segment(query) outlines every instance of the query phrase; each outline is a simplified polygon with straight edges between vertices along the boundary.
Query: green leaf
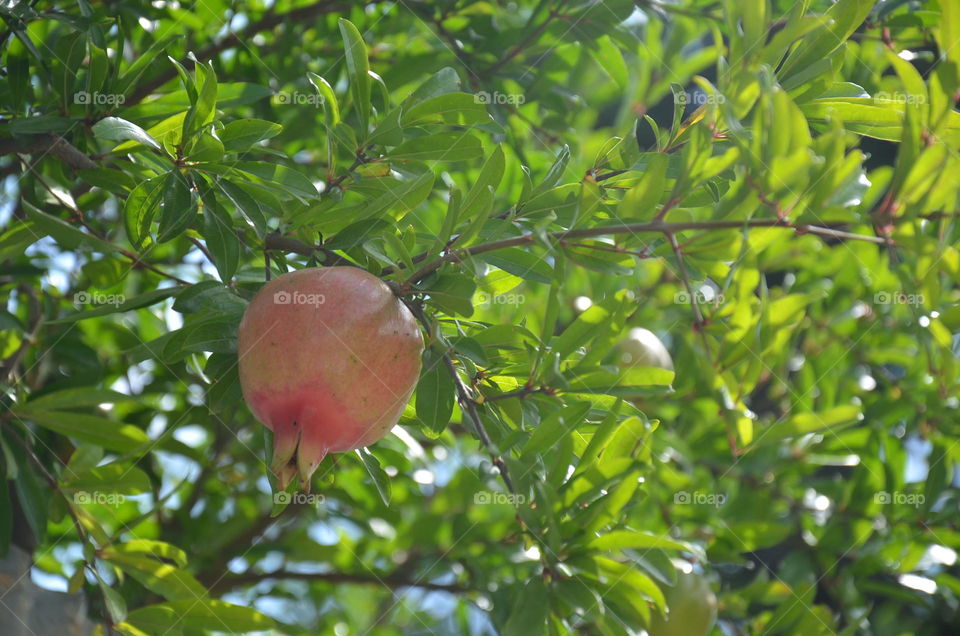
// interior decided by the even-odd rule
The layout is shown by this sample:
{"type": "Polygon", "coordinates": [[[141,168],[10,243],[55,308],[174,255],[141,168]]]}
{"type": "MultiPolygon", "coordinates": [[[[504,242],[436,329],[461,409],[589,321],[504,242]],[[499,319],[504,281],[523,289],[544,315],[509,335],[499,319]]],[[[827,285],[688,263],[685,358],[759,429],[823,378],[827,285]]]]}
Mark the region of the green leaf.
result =
{"type": "Polygon", "coordinates": [[[138,608],[127,615],[127,622],[151,634],[165,633],[175,626],[179,626],[184,629],[222,631],[238,633],[257,631],[268,631],[276,628],[275,622],[270,618],[253,609],[230,604],[222,601],[205,599],[186,599],[138,608]]]}
{"type": "Polygon", "coordinates": [[[468,125],[486,123],[490,118],[485,106],[473,94],[453,92],[426,99],[404,112],[401,121],[403,127],[418,126],[430,122],[441,122],[451,124],[461,124],[468,125]]]}
{"type": "Polygon", "coordinates": [[[671,539],[665,536],[659,536],[644,532],[620,530],[606,533],[589,541],[589,547],[596,550],[607,551],[630,549],[642,550],[655,548],[660,549],[688,551],[693,551],[689,544],[671,539]]]}
{"type": "Polygon", "coordinates": [[[552,270],[542,257],[519,248],[511,248],[483,254],[480,258],[489,264],[512,274],[530,281],[548,284],[552,283],[552,270]]]}
{"type": "Polygon", "coordinates": [[[234,204],[237,210],[255,229],[259,237],[265,236],[267,229],[267,224],[262,206],[247,189],[240,185],[235,184],[225,179],[216,179],[215,184],[229,201],[234,204]]]}
{"type": "Polygon", "coordinates": [[[160,144],[144,130],[135,124],[117,117],[105,117],[91,127],[96,137],[114,141],[124,141],[131,140],[157,150],[161,150],[160,144]]]}
{"type": "Polygon", "coordinates": [[[115,554],[121,554],[135,556],[147,556],[157,559],[172,561],[177,567],[185,568],[188,562],[187,555],[185,551],[171,544],[161,541],[142,539],[135,539],[110,546],[103,551],[104,555],[115,554]]]}
{"type": "Polygon", "coordinates": [[[196,201],[184,176],[178,170],[173,170],[167,176],[163,190],[163,205],[158,228],[158,242],[165,242],[177,237],[190,226],[196,215],[196,201]]]}
{"type": "Polygon", "coordinates": [[[408,98],[404,100],[403,107],[408,109],[425,100],[444,94],[459,91],[461,87],[461,83],[458,73],[453,68],[447,67],[442,68],[418,86],[408,98]]]}
{"type": "Polygon", "coordinates": [[[826,58],[845,43],[849,37],[863,22],[873,7],[873,3],[862,0],[839,0],[825,13],[829,25],[823,29],[816,31],[814,35],[803,38],[798,46],[779,70],[778,74],[781,78],[785,78],[815,62],[826,58]]]}
{"type": "Polygon", "coordinates": [[[443,432],[449,423],[453,411],[455,388],[455,384],[445,363],[440,355],[428,348],[424,351],[422,369],[416,392],[415,404],[417,417],[428,430],[435,436],[443,432]]]}
{"type": "Polygon", "coordinates": [[[275,163],[239,161],[228,165],[233,168],[250,174],[272,185],[283,192],[302,197],[313,198],[318,197],[318,191],[311,181],[297,170],[275,163]]]}
{"type": "Polygon", "coordinates": [[[283,130],[282,126],[276,123],[257,119],[242,119],[228,123],[217,133],[219,138],[223,142],[224,148],[227,152],[238,152],[247,150],[253,145],[276,136],[283,130]]]}
{"type": "Polygon", "coordinates": [[[324,243],[325,248],[333,250],[346,250],[352,248],[377,235],[379,231],[392,226],[387,221],[381,218],[374,218],[361,220],[351,224],[338,232],[334,237],[324,243]]]}
{"type": "Polygon", "coordinates": [[[124,207],[124,220],[128,238],[135,248],[139,249],[149,235],[152,222],[161,204],[164,188],[164,178],[156,177],[142,182],[129,194],[124,207]]]}
{"type": "Polygon", "coordinates": [[[625,194],[618,207],[618,218],[642,221],[652,219],[656,213],[656,207],[665,190],[667,179],[667,169],[669,162],[669,155],[661,153],[649,153],[648,162],[640,181],[625,194]]]}
{"type": "Polygon", "coordinates": [[[98,583],[100,590],[104,597],[104,601],[110,616],[114,623],[119,623],[124,620],[127,615],[127,607],[126,602],[119,591],[111,587],[98,576],[98,583]]]}
{"type": "Polygon", "coordinates": [[[570,158],[570,153],[569,146],[564,145],[556,157],[554,162],[542,181],[536,186],[525,200],[531,199],[543,193],[557,185],[564,176],[567,164],[570,158]]]}
{"type": "Polygon", "coordinates": [[[360,120],[360,140],[365,139],[369,126],[371,87],[369,74],[370,70],[366,46],[358,29],[348,20],[344,18],[339,18],[338,23],[345,49],[345,56],[351,92],[354,102],[353,106],[360,120]]]}
{"type": "Polygon", "coordinates": [[[592,405],[588,402],[573,402],[571,405],[550,415],[542,420],[526,443],[523,448],[522,455],[526,457],[535,457],[557,445],[566,437],[570,435],[583,421],[589,412],[592,405]]]}
{"type": "Polygon", "coordinates": [[[151,483],[146,474],[140,469],[116,463],[113,463],[93,468],[76,476],[72,476],[61,485],[63,489],[69,491],[86,491],[128,494],[133,495],[151,491],[151,483]]]}
{"type": "Polygon", "coordinates": [[[585,345],[589,339],[605,329],[612,319],[611,312],[600,305],[593,305],[578,316],[554,341],[553,348],[563,359],[579,347],[585,345]]]}
{"type": "Polygon", "coordinates": [[[74,119],[59,116],[47,115],[30,117],[16,117],[9,120],[5,127],[10,133],[19,134],[32,134],[54,132],[66,132],[72,129],[77,123],[74,119]]]}
{"type": "Polygon", "coordinates": [[[472,300],[476,289],[476,284],[470,277],[450,272],[445,272],[429,280],[428,284],[419,287],[428,293],[428,301],[449,315],[461,315],[467,317],[472,316],[474,309],[472,300]]]}
{"type": "Polygon", "coordinates": [[[233,277],[239,267],[241,248],[239,239],[229,216],[216,205],[210,205],[206,199],[203,214],[203,234],[207,247],[211,253],[222,281],[227,282],[233,277]]]}
{"type": "Polygon", "coordinates": [[[76,172],[78,176],[89,184],[106,190],[114,194],[125,196],[136,187],[136,182],[127,174],[123,171],[105,168],[93,168],[76,172]]]}
{"type": "MultiPolygon", "coordinates": [[[[80,320],[117,313],[127,312],[154,304],[179,293],[184,288],[180,287],[166,287],[168,288],[157,289],[116,304],[106,304],[92,310],[79,312],[59,319],[48,321],[48,324],[57,324],[70,323],[80,320]]],[[[86,292],[80,292],[78,296],[86,292]]]]}
{"type": "Polygon", "coordinates": [[[151,558],[131,555],[118,552],[104,551],[103,558],[107,561],[117,566],[130,575],[149,590],[171,601],[182,599],[197,602],[205,598],[208,594],[207,590],[187,571],[151,558]]]}
{"type": "Polygon", "coordinates": [[[17,408],[15,412],[20,417],[31,421],[56,433],[111,450],[126,452],[136,450],[150,442],[149,437],[140,429],[133,426],[98,416],[62,411],[34,410],[29,404],[17,408]]]}
{"type": "Polygon", "coordinates": [[[601,557],[596,559],[601,571],[607,574],[612,588],[629,588],[623,592],[625,596],[634,598],[641,596],[650,599],[661,611],[665,611],[667,607],[666,600],[660,588],[652,579],[635,568],[632,564],[626,564],[601,557]]]}
{"type": "Polygon", "coordinates": [[[799,413],[784,421],[776,423],[761,433],[754,442],[755,445],[775,443],[787,438],[828,430],[836,431],[859,422],[862,418],[861,407],[854,405],[835,406],[836,407],[817,413],[799,413]]]}
{"type": "Polygon", "coordinates": [[[77,389],[65,389],[44,394],[31,399],[28,403],[30,408],[43,410],[73,408],[84,406],[96,406],[100,404],[116,404],[122,402],[137,401],[135,397],[107,389],[99,389],[92,387],[87,386],[77,389]]]}
{"type": "MultiPolygon", "coordinates": [[[[38,544],[43,544],[47,535],[47,523],[49,515],[51,488],[46,482],[42,482],[36,472],[36,468],[29,462],[21,447],[11,441],[11,454],[15,457],[17,466],[16,477],[13,481],[17,501],[32,535],[38,544]]],[[[8,489],[9,485],[4,479],[3,487],[8,489]]],[[[5,456],[5,461],[9,461],[10,457],[5,456]]]]}
{"type": "MultiPolygon", "coordinates": [[[[192,120],[194,128],[200,128],[213,121],[216,109],[218,90],[217,78],[212,64],[205,64],[201,62],[196,62],[196,72],[199,78],[200,86],[192,120]]],[[[188,137],[185,130],[184,138],[188,137]]]]}
{"type": "Polygon", "coordinates": [[[392,159],[401,160],[415,160],[419,161],[428,160],[463,161],[482,157],[483,153],[482,145],[479,139],[470,133],[456,132],[443,132],[410,139],[392,149],[388,154],[392,159]]]}
{"type": "Polygon", "coordinates": [[[360,458],[367,472],[370,476],[384,504],[389,506],[391,498],[391,485],[390,478],[383,469],[378,459],[368,449],[364,448],[355,451],[360,458]]]}
{"type": "Polygon", "coordinates": [[[503,636],[537,636],[546,633],[546,621],[550,604],[546,586],[540,577],[532,577],[525,585],[517,596],[509,617],[501,632],[503,636]]]}
{"type": "Polygon", "coordinates": [[[10,495],[10,491],[5,482],[4,487],[0,489],[0,559],[5,559],[9,551],[13,528],[14,511],[10,495]]]}
{"type": "Polygon", "coordinates": [[[316,89],[321,100],[321,104],[324,114],[325,125],[330,129],[340,122],[340,115],[338,102],[334,90],[326,80],[320,76],[311,72],[307,72],[308,79],[316,89]]]}
{"type": "Polygon", "coordinates": [[[66,249],[76,249],[81,245],[89,245],[102,250],[107,247],[111,252],[114,248],[110,243],[86,233],[78,227],[67,222],[53,215],[47,214],[34,206],[24,199],[22,205],[27,218],[33,223],[34,237],[38,239],[37,232],[50,236],[55,239],[60,246],[66,249]]]}
{"type": "Polygon", "coordinates": [[[215,137],[208,131],[203,131],[198,136],[194,136],[193,140],[188,146],[186,153],[186,159],[191,162],[214,162],[223,160],[225,149],[221,141],[215,137]]]}

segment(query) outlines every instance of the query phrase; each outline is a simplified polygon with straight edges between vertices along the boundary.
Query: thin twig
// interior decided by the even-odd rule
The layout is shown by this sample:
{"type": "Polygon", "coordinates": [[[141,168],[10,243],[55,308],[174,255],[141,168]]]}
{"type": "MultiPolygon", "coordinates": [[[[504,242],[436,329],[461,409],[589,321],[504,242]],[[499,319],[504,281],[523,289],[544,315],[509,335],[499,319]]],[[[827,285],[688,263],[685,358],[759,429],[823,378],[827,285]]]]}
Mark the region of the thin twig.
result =
{"type": "MultiPolygon", "coordinates": [[[[626,223],[554,232],[546,234],[547,239],[560,241],[573,238],[587,238],[619,234],[660,233],[673,233],[694,230],[714,230],[759,227],[777,227],[791,230],[801,234],[805,233],[849,240],[859,240],[888,246],[893,242],[886,238],[856,234],[826,227],[794,224],[786,219],[749,219],[741,221],[700,221],[667,223],[660,221],[655,221],[640,223],[626,223]]],[[[531,244],[536,239],[532,233],[449,251],[429,262],[409,276],[401,285],[401,290],[406,293],[410,292],[412,284],[440,268],[444,264],[451,262],[458,262],[468,257],[488,252],[531,244]]]]}
{"type": "Polygon", "coordinates": [[[261,573],[250,572],[224,578],[210,587],[212,594],[219,595],[237,587],[250,585],[269,580],[294,580],[312,582],[322,581],[337,584],[349,583],[374,585],[391,589],[418,588],[434,591],[442,591],[457,594],[470,593],[471,589],[458,584],[443,584],[419,581],[413,581],[393,575],[379,576],[375,574],[359,574],[338,572],[324,573],[286,572],[261,573]]]}

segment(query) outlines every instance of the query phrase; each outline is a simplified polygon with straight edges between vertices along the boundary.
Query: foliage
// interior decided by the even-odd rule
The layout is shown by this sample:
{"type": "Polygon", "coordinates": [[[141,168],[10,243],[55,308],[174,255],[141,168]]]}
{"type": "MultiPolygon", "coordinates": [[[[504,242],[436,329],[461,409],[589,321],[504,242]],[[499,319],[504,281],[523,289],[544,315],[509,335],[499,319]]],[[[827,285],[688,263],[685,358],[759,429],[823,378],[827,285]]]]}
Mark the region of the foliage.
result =
{"type": "Polygon", "coordinates": [[[155,634],[275,630],[284,633],[636,634],[660,612],[683,559],[711,580],[725,634],[909,634],[960,624],[956,461],[960,254],[955,246],[960,175],[960,11],[952,1],[607,1],[343,3],[335,2],[3,2],[0,168],[5,178],[0,257],[3,464],[9,487],[0,498],[0,546],[16,537],[57,585],[86,593],[99,630],[155,634]],[[333,264],[361,266],[388,281],[421,320],[428,343],[420,384],[395,434],[363,452],[327,457],[314,478],[313,493],[274,492],[268,474],[270,441],[242,402],[237,380],[236,329],[245,306],[266,278],[294,268],[333,264]],[[666,341],[677,371],[618,365],[617,342],[639,325],[666,341]]]}

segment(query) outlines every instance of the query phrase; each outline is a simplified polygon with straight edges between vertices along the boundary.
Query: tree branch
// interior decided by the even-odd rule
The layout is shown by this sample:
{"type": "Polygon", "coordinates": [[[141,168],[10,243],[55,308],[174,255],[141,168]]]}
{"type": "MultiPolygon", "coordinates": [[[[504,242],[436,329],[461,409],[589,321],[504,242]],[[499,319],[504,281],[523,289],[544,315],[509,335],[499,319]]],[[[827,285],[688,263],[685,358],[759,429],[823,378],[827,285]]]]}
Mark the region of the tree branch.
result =
{"type": "Polygon", "coordinates": [[[331,573],[313,573],[291,572],[259,573],[251,572],[224,578],[210,587],[211,593],[215,595],[219,595],[241,586],[253,585],[262,581],[271,580],[295,580],[311,582],[323,581],[336,584],[346,583],[363,584],[385,587],[391,589],[399,589],[412,587],[435,591],[441,591],[457,594],[467,593],[473,591],[468,588],[458,584],[440,584],[428,582],[417,582],[408,580],[394,574],[383,576],[335,572],[331,573]]]}
{"type": "MultiPolygon", "coordinates": [[[[620,234],[657,233],[670,234],[683,231],[730,229],[758,227],[777,227],[792,230],[801,234],[806,233],[848,240],[859,240],[884,245],[893,245],[892,241],[886,238],[856,234],[827,227],[791,223],[788,219],[751,219],[743,221],[708,221],[667,223],[660,221],[637,223],[626,223],[571,230],[553,232],[546,235],[549,239],[558,240],[606,236],[620,234]]],[[[460,261],[467,257],[497,250],[526,245],[533,243],[535,238],[533,234],[528,233],[523,235],[449,251],[425,265],[415,272],[401,285],[401,289],[408,292],[412,284],[440,268],[444,263],[460,261]]]]}
{"type": "MultiPolygon", "coordinates": [[[[258,20],[249,24],[239,32],[231,32],[220,41],[203,49],[196,54],[197,59],[203,61],[208,60],[231,48],[243,45],[245,40],[251,38],[261,32],[269,30],[283,23],[296,24],[324,14],[336,12],[349,12],[349,5],[324,0],[313,4],[297,8],[281,14],[275,13],[271,10],[258,20]]],[[[127,104],[138,103],[166,83],[176,77],[178,71],[171,66],[159,74],[140,84],[127,100],[127,104]]]]}
{"type": "Polygon", "coordinates": [[[354,265],[356,264],[339,255],[335,251],[319,246],[312,246],[292,237],[285,237],[277,233],[271,233],[265,238],[264,247],[265,251],[277,251],[288,252],[302,255],[308,257],[316,257],[318,252],[323,256],[325,265],[354,265]]]}
{"type": "MultiPolygon", "coordinates": [[[[793,223],[786,219],[751,219],[743,221],[708,221],[667,223],[660,221],[640,223],[627,223],[572,230],[559,231],[547,234],[548,238],[558,240],[607,236],[622,234],[661,233],[671,233],[694,230],[712,230],[765,227],[781,228],[801,234],[810,234],[844,240],[857,240],[882,245],[896,246],[894,242],[888,238],[858,234],[836,229],[828,226],[845,224],[849,222],[829,222],[822,226],[793,223]]],[[[535,238],[531,233],[449,251],[420,268],[403,283],[401,291],[409,294],[411,284],[436,270],[445,263],[459,261],[466,257],[497,250],[531,244],[535,238]]],[[[320,250],[330,259],[327,264],[356,265],[332,251],[319,246],[313,246],[296,239],[274,234],[266,238],[266,249],[290,252],[310,257],[320,250]]],[[[405,268],[402,263],[394,267],[387,267],[381,273],[384,277],[405,268]]],[[[420,253],[411,259],[415,263],[426,261],[430,254],[420,253]]]]}
{"type": "MultiPolygon", "coordinates": [[[[442,359],[454,383],[457,401],[464,416],[470,420],[483,446],[490,456],[492,462],[497,468],[505,485],[510,493],[517,494],[505,463],[496,447],[491,440],[477,411],[477,404],[471,395],[470,391],[461,379],[452,359],[448,353],[442,352],[442,359]]],[[[403,301],[429,334],[432,330],[432,326],[421,306],[416,303],[403,301]]]]}
{"type": "Polygon", "coordinates": [[[87,155],[75,147],[62,137],[51,134],[33,136],[20,141],[11,138],[5,139],[0,139],[0,155],[19,154],[49,154],[61,160],[73,169],[92,169],[97,167],[96,163],[87,155]]]}

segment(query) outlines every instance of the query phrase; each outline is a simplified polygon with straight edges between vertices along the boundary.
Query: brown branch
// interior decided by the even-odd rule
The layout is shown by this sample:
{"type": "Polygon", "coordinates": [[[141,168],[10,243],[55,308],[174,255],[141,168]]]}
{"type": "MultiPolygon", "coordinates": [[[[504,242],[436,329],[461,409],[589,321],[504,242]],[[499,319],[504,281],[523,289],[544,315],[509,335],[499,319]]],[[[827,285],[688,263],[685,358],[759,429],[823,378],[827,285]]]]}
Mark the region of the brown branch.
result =
{"type": "Polygon", "coordinates": [[[43,314],[41,305],[32,287],[23,284],[18,289],[29,298],[28,316],[32,316],[32,323],[16,352],[6,359],[0,367],[0,377],[5,382],[9,381],[16,376],[17,370],[23,358],[27,352],[34,344],[43,321],[43,314]]]}
{"type": "Polygon", "coordinates": [[[347,583],[364,584],[385,587],[391,590],[412,587],[435,591],[442,591],[457,594],[469,593],[473,590],[458,584],[440,584],[436,583],[411,581],[394,574],[383,576],[337,572],[331,573],[313,573],[293,572],[257,573],[252,572],[223,578],[209,588],[214,595],[220,595],[235,588],[250,585],[269,580],[294,580],[312,582],[322,581],[337,584],[347,583]]]}
{"type": "MultiPolygon", "coordinates": [[[[244,41],[262,32],[267,31],[283,23],[296,24],[328,13],[349,11],[349,5],[322,0],[319,2],[279,14],[269,11],[258,20],[249,24],[239,32],[231,32],[220,41],[203,49],[196,54],[196,58],[202,61],[208,60],[231,48],[244,45],[244,41]]],[[[127,105],[138,103],[163,85],[177,76],[177,70],[170,65],[166,70],[139,85],[126,101],[127,105]]]]}
{"type": "Polygon", "coordinates": [[[324,265],[350,265],[354,266],[356,264],[339,255],[334,251],[323,247],[310,245],[294,238],[283,236],[277,233],[272,233],[265,238],[264,247],[264,251],[279,251],[299,254],[308,257],[316,257],[319,253],[323,258],[324,265]]]}
{"type": "Polygon", "coordinates": [[[62,137],[50,134],[32,136],[21,141],[10,138],[6,139],[0,139],[0,155],[19,154],[48,154],[58,158],[75,170],[96,168],[97,164],[87,155],[75,147],[62,137]]]}
{"type": "Polygon", "coordinates": [[[515,398],[524,399],[531,395],[536,394],[554,395],[558,392],[556,390],[546,386],[535,387],[531,385],[527,385],[520,389],[515,391],[488,396],[482,396],[482,402],[484,403],[497,401],[515,398]]]}
{"type": "Polygon", "coordinates": [[[511,48],[505,55],[492,65],[478,74],[482,77],[490,77],[515,58],[540,37],[553,20],[559,16],[559,14],[550,8],[548,16],[539,26],[530,31],[529,35],[523,40],[511,48]]]}
{"type": "MultiPolygon", "coordinates": [[[[798,234],[810,234],[844,240],[857,240],[882,245],[896,245],[891,239],[848,232],[827,226],[842,225],[849,222],[829,222],[822,226],[795,224],[786,219],[751,219],[743,221],[707,221],[666,223],[662,222],[628,223],[547,233],[548,238],[558,240],[578,238],[591,238],[621,234],[660,233],[700,230],[713,230],[764,227],[780,228],[794,231],[798,234]]],[[[407,279],[400,291],[409,294],[412,283],[435,271],[445,263],[459,261],[466,257],[497,250],[526,245],[535,241],[532,233],[450,251],[426,264],[407,279]]],[[[310,257],[320,250],[331,259],[330,264],[355,265],[334,252],[319,246],[313,246],[296,239],[275,234],[266,238],[266,249],[290,252],[310,257]]],[[[387,267],[381,273],[384,277],[406,268],[402,263],[394,267],[387,267]]],[[[413,263],[425,262],[430,256],[426,253],[421,253],[412,258],[413,263]]]]}
{"type": "MultiPolygon", "coordinates": [[[[471,395],[470,390],[461,379],[452,359],[448,352],[442,352],[442,359],[454,383],[457,401],[465,418],[470,420],[480,441],[490,456],[492,463],[496,466],[505,485],[510,493],[517,494],[514,485],[509,475],[508,469],[498,450],[491,440],[477,411],[477,403],[471,395]]],[[[421,305],[417,303],[407,301],[401,298],[417,319],[421,323],[428,334],[432,332],[432,326],[421,305]]],[[[400,297],[399,289],[393,289],[400,297]]]]}
{"type": "MultiPolygon", "coordinates": [[[[663,234],[694,230],[710,230],[758,227],[777,227],[791,230],[801,234],[806,233],[848,240],[859,240],[884,245],[893,245],[890,239],[847,232],[827,227],[791,223],[788,219],[750,219],[742,221],[700,221],[667,223],[660,221],[637,223],[626,223],[547,233],[547,238],[555,240],[578,238],[590,238],[620,234],[633,234],[654,232],[663,234]]],[[[404,293],[410,293],[412,284],[440,268],[444,263],[460,261],[467,257],[498,250],[531,244],[535,239],[534,234],[527,234],[476,245],[470,247],[452,250],[429,262],[411,275],[400,287],[404,293]]]]}

